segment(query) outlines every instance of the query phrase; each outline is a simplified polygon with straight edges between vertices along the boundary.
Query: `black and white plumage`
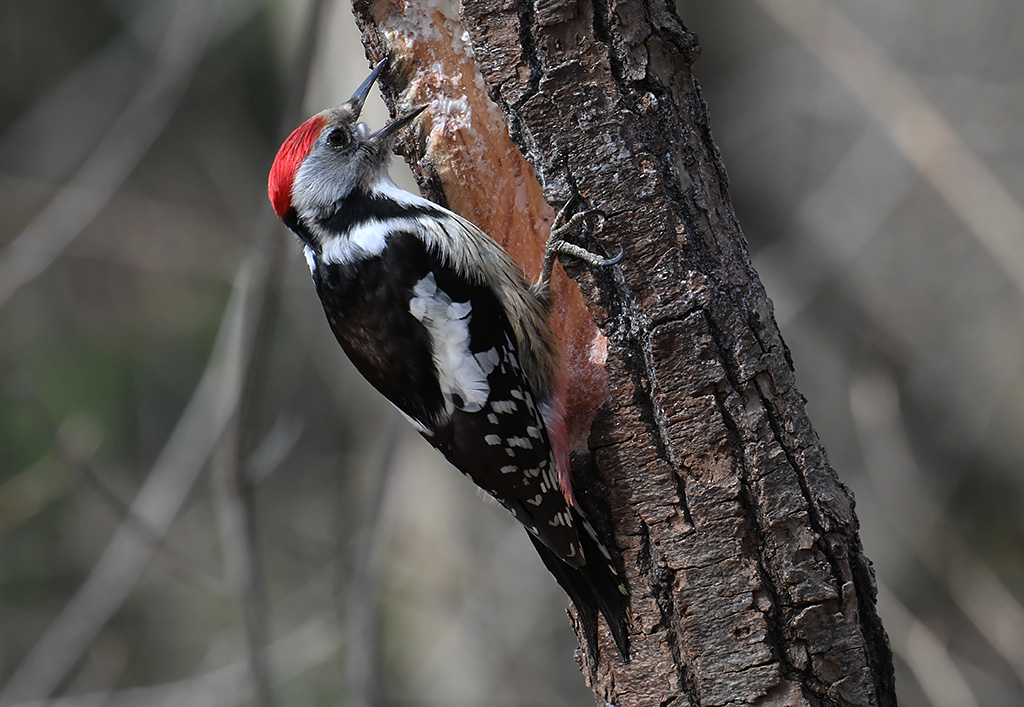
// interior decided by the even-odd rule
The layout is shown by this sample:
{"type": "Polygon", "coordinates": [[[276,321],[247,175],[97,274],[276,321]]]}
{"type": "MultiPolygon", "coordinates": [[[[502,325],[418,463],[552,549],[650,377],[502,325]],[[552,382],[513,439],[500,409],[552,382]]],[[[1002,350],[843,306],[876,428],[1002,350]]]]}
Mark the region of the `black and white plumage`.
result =
{"type": "MultiPolygon", "coordinates": [[[[387,173],[394,134],[424,110],[416,109],[372,134],[358,118],[367,93],[383,65],[379,65],[348,102],[308,119],[285,140],[271,169],[268,191],[275,212],[300,239],[315,285],[334,335],[358,370],[450,462],[503,505],[526,528],[543,561],[575,603],[591,646],[596,646],[598,610],[605,616],[620,652],[628,658],[628,594],[609,553],[579,509],[572,494],[559,355],[548,312],[548,260],[539,283],[529,284],[513,260],[477,227],[452,212],[395,186],[387,173]]],[[[587,255],[578,248],[557,242],[548,251],[587,255]]]]}

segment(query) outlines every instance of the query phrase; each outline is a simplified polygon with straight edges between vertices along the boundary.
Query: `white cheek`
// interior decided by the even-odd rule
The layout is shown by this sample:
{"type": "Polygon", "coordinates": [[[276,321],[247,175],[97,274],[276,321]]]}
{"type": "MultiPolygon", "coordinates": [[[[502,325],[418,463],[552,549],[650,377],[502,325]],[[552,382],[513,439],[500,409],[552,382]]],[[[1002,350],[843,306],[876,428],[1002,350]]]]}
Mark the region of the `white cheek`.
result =
{"type": "Polygon", "coordinates": [[[312,213],[329,206],[348,196],[354,185],[354,176],[358,166],[353,160],[345,161],[336,154],[326,151],[317,143],[297,171],[292,190],[292,204],[300,214],[312,213]]]}

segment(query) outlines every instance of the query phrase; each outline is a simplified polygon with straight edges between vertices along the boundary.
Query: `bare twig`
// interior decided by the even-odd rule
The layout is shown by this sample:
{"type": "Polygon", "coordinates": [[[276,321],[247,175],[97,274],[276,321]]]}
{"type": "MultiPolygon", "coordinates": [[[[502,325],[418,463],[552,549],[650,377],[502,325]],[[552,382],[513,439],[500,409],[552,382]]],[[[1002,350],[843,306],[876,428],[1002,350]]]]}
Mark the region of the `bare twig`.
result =
{"type": "Polygon", "coordinates": [[[846,85],[868,113],[875,118],[900,152],[938,193],[1020,291],[1024,295],[1024,251],[1019,236],[1024,226],[1024,207],[955,132],[948,122],[896,64],[830,0],[757,0],[760,6],[833,74],[846,85]]]}
{"type": "MultiPolygon", "coordinates": [[[[245,685],[248,661],[240,660],[179,681],[150,686],[64,696],[55,699],[27,700],[11,703],[11,707],[132,707],[197,707],[230,707],[247,704],[253,697],[245,685]]],[[[292,680],[305,671],[324,662],[337,651],[340,644],[340,636],[330,630],[331,622],[324,616],[317,613],[272,643],[268,648],[282,681],[292,680]]]]}
{"type": "MultiPolygon", "coordinates": [[[[113,510],[123,526],[130,528],[176,569],[182,572],[191,581],[216,595],[222,595],[226,592],[221,579],[213,570],[169,543],[166,537],[133,512],[131,506],[123,500],[94,467],[90,459],[71,447],[62,433],[59,425],[40,400],[30,380],[25,377],[26,373],[22,371],[13,377],[9,389],[48,431],[54,440],[53,455],[58,461],[79,476],[93,489],[104,504],[113,510]]],[[[0,533],[5,529],[0,525],[0,533]]]]}
{"type": "Polygon", "coordinates": [[[971,549],[965,539],[946,519],[932,486],[924,482],[921,471],[907,440],[896,385],[887,378],[879,375],[861,380],[851,389],[851,405],[856,431],[865,455],[865,466],[877,500],[899,537],[943,583],[950,595],[967,617],[1014,671],[1020,684],[1024,686],[1024,607],[990,567],[971,549]],[[938,533],[941,537],[941,552],[926,550],[926,540],[938,533]]]}
{"type": "Polygon", "coordinates": [[[345,668],[348,684],[349,703],[355,707],[371,707],[377,703],[377,657],[379,650],[379,628],[377,618],[382,572],[379,556],[379,540],[384,507],[393,474],[395,454],[399,438],[400,425],[405,424],[396,416],[391,416],[389,428],[383,436],[383,452],[379,463],[370,473],[371,488],[365,514],[356,537],[355,556],[349,590],[346,625],[346,655],[345,668]]]}
{"type": "MultiPolygon", "coordinates": [[[[254,358],[261,349],[260,343],[268,330],[268,300],[272,282],[278,278],[282,240],[277,237],[278,224],[267,210],[259,222],[249,256],[254,263],[255,275],[248,297],[251,313],[250,355],[240,362],[239,376],[242,383],[235,415],[219,445],[215,477],[226,564],[238,587],[245,627],[249,674],[252,681],[255,704],[259,707],[271,707],[273,702],[271,670],[265,650],[268,636],[269,609],[263,581],[262,558],[257,541],[255,511],[255,484],[240,462],[245,431],[248,426],[254,358]]],[[[301,43],[302,48],[293,73],[292,89],[283,112],[284,131],[295,121],[307,92],[317,45],[318,33],[326,3],[322,0],[315,0],[308,11],[301,43]]]]}
{"type": "Polygon", "coordinates": [[[960,669],[952,658],[948,649],[930,629],[913,615],[910,611],[888,588],[883,582],[878,582],[879,603],[886,608],[887,629],[895,651],[902,656],[934,707],[978,707],[978,702],[960,669]]]}
{"type": "Polygon", "coordinates": [[[156,59],[153,71],[143,82],[138,92],[71,180],[0,255],[0,307],[4,304],[16,291],[42,273],[65,248],[82,232],[117,191],[173,115],[207,46],[211,18],[220,3],[203,0],[191,0],[179,3],[156,59]]]}
{"type": "MultiPolygon", "coordinates": [[[[245,340],[245,295],[251,268],[246,262],[239,270],[234,292],[225,311],[213,353],[201,379],[149,475],[131,505],[131,514],[161,536],[166,533],[232,415],[240,393],[237,362],[251,343],[245,340]]],[[[37,696],[48,696],[69,671],[98,632],[120,606],[152,557],[154,546],[141,539],[133,525],[122,524],[84,582],[18,666],[0,694],[0,706],[37,696]]]]}

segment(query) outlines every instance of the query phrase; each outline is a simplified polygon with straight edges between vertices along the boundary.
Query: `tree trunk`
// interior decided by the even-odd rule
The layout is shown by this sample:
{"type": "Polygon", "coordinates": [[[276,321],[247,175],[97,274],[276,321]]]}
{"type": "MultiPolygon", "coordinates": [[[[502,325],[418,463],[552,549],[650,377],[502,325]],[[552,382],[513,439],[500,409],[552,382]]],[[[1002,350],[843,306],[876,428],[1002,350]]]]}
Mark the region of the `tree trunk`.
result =
{"type": "Polygon", "coordinates": [[[632,660],[626,663],[605,635],[595,656],[582,641],[578,657],[601,705],[896,705],[891,653],[877,613],[872,568],[862,551],[851,495],[830,467],[794,382],[793,367],[729,200],[725,170],[711,138],[706,109],[691,68],[700,50],[671,7],[656,3],[487,0],[456,5],[378,0],[353,0],[371,57],[392,56],[383,90],[393,110],[429,102],[424,134],[403,146],[427,194],[468,217],[503,243],[528,273],[536,271],[552,210],[576,195],[604,218],[591,220],[585,244],[608,253],[625,252],[618,266],[597,271],[573,268],[579,286],[563,277],[557,285],[556,306],[570,370],[570,422],[584,453],[573,458],[583,506],[601,528],[614,535],[632,591],[632,660]]]}

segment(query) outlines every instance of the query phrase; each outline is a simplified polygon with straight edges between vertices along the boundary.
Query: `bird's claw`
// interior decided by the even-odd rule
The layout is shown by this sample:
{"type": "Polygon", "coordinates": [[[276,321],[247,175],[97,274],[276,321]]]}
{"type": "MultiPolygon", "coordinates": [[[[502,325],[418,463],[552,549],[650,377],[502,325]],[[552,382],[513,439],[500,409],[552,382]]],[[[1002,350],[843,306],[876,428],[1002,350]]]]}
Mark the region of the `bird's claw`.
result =
{"type": "Polygon", "coordinates": [[[618,254],[610,259],[592,252],[580,246],[568,242],[563,238],[592,215],[596,215],[603,221],[605,216],[598,210],[585,210],[568,217],[566,216],[577,197],[574,196],[562,207],[555,217],[545,249],[545,254],[540,283],[548,283],[556,255],[564,255],[578,259],[595,267],[604,267],[617,264],[621,261],[624,252],[620,245],[618,254]]]}

